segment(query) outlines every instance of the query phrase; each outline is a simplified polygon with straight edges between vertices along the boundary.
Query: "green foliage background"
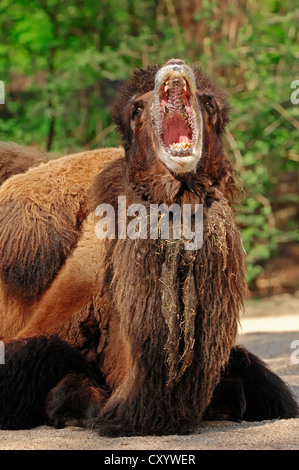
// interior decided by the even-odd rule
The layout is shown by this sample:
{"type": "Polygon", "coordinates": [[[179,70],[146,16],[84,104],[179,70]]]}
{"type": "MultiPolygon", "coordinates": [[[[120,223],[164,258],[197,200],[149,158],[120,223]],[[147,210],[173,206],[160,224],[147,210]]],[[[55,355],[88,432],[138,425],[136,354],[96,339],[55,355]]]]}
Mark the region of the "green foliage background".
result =
{"type": "Polygon", "coordinates": [[[116,146],[120,142],[110,118],[109,106],[122,81],[126,79],[133,68],[156,63],[163,63],[171,57],[180,57],[201,67],[216,78],[228,92],[232,108],[231,121],[224,143],[238,173],[246,194],[240,208],[239,222],[248,259],[248,280],[252,283],[263,268],[265,261],[275,254],[280,245],[299,241],[298,218],[298,196],[299,128],[298,114],[299,106],[290,102],[292,80],[299,79],[299,5],[291,0],[239,0],[235,1],[191,0],[102,0],[95,2],[88,0],[0,0],[0,78],[6,86],[6,105],[0,107],[0,139],[25,144],[36,145],[62,154],[100,146],[116,146]]]}

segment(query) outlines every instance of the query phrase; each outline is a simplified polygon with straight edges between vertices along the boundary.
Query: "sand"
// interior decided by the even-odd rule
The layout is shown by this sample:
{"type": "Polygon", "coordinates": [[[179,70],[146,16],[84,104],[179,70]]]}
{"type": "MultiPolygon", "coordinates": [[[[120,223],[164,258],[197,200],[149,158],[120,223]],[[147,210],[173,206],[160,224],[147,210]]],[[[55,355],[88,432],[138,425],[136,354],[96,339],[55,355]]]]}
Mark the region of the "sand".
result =
{"type": "MultiPolygon", "coordinates": [[[[13,431],[0,431],[0,450],[102,450],[103,460],[107,455],[109,459],[114,451],[146,450],[167,451],[173,450],[181,453],[192,450],[299,450],[299,417],[298,419],[235,423],[226,421],[206,422],[193,434],[184,436],[173,435],[169,436],[124,437],[112,439],[100,437],[94,432],[76,427],[69,427],[59,430],[43,426],[31,430],[13,431]]],[[[275,372],[281,376],[291,387],[299,403],[299,295],[285,294],[258,301],[251,300],[246,303],[246,311],[242,319],[238,342],[265,360],[275,372]]]]}

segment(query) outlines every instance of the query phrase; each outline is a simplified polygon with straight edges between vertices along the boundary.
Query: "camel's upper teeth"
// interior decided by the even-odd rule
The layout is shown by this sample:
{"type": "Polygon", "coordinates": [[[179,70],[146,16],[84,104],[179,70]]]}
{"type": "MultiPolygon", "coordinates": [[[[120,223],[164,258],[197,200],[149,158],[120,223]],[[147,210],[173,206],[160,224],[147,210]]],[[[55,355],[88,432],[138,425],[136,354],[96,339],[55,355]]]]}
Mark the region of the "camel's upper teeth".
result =
{"type": "MultiPolygon", "coordinates": [[[[164,83],[164,90],[166,93],[169,89],[170,88],[169,79],[164,83]]],[[[186,93],[187,90],[187,83],[185,79],[183,79],[184,82],[183,89],[186,93]]]]}

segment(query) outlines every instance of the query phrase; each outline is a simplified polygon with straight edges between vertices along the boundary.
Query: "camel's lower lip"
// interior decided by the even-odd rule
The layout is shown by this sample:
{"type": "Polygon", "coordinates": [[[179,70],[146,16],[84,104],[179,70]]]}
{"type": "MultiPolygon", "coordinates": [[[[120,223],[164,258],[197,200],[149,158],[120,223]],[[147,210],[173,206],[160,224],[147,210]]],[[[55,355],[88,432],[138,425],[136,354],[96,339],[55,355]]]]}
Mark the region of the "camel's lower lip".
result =
{"type": "Polygon", "coordinates": [[[196,165],[198,160],[198,156],[193,153],[192,155],[176,156],[170,154],[161,148],[159,155],[160,158],[169,169],[175,173],[186,173],[191,171],[195,171],[196,165]]]}
{"type": "Polygon", "coordinates": [[[178,162],[185,163],[190,162],[194,160],[194,156],[193,155],[183,156],[174,156],[170,155],[169,158],[170,160],[174,162],[178,162]]]}

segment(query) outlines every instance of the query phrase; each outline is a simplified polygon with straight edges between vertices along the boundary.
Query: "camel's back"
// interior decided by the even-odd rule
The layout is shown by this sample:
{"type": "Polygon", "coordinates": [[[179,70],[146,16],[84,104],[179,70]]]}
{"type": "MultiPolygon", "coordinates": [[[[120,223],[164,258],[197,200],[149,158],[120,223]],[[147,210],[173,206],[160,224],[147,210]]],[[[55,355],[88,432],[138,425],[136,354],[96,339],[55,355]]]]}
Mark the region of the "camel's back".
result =
{"type": "Polygon", "coordinates": [[[86,201],[87,191],[95,176],[108,164],[123,157],[123,149],[110,148],[83,152],[63,157],[30,169],[24,174],[15,175],[7,180],[0,189],[0,338],[15,336],[21,328],[25,326],[35,305],[47,290],[72,252],[81,236],[83,223],[88,213],[86,201]]]}

